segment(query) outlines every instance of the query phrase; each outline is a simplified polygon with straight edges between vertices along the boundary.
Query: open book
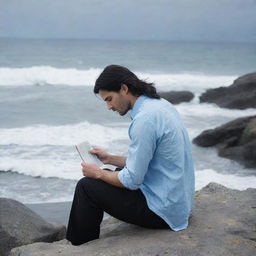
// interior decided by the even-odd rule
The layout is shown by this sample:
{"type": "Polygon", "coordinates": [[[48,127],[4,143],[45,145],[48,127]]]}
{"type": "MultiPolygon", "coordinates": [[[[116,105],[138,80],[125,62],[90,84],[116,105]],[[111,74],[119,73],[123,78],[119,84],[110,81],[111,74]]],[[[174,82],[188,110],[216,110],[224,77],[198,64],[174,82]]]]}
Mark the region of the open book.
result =
{"type": "Polygon", "coordinates": [[[76,147],[76,148],[83,162],[86,162],[93,163],[99,166],[100,168],[103,164],[103,162],[95,155],[88,152],[92,149],[92,146],[87,142],[83,142],[74,146],[76,147]]]}

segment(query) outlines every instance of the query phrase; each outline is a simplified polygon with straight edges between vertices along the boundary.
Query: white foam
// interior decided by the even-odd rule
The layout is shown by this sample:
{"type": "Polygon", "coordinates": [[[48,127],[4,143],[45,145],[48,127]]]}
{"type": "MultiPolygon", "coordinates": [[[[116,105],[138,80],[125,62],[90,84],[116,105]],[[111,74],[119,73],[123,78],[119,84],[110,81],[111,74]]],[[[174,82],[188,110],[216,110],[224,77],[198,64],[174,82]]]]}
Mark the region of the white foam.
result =
{"type": "Polygon", "coordinates": [[[256,176],[242,176],[226,174],[221,174],[211,169],[207,169],[198,171],[195,172],[196,182],[196,190],[199,190],[207,185],[211,182],[214,182],[222,185],[232,189],[243,190],[244,190],[248,188],[256,188],[256,176]]]}
{"type": "Polygon", "coordinates": [[[121,147],[119,141],[128,141],[127,127],[109,127],[96,124],[92,124],[85,122],[74,125],[52,126],[40,125],[21,128],[0,129],[0,139],[1,143],[0,154],[0,170],[5,171],[11,170],[23,174],[31,176],[50,177],[54,177],[68,179],[77,179],[81,178],[81,168],[80,164],[81,160],[74,146],[80,142],[87,141],[92,145],[97,145],[110,151],[112,147],[118,149],[120,154],[125,152],[128,143],[124,143],[121,147]]]}
{"type": "Polygon", "coordinates": [[[138,74],[139,78],[143,79],[148,78],[147,80],[150,82],[154,82],[157,87],[163,87],[165,91],[166,89],[179,91],[182,90],[191,90],[195,93],[198,94],[204,91],[205,89],[223,86],[230,86],[237,77],[235,76],[216,76],[197,73],[192,73],[170,74],[157,74],[145,73],[135,72],[138,74]]]}
{"type": "Polygon", "coordinates": [[[0,166],[0,170],[5,171],[14,171],[18,173],[34,177],[43,177],[45,178],[54,177],[66,179],[72,179],[77,180],[82,177],[81,167],[80,165],[81,161],[78,156],[74,155],[70,155],[70,157],[65,160],[60,157],[55,159],[52,157],[56,154],[53,153],[51,157],[44,158],[28,159],[23,159],[18,157],[12,158],[14,157],[1,157],[0,166]]]}
{"type": "Polygon", "coordinates": [[[175,106],[176,108],[182,116],[185,116],[210,118],[210,119],[221,116],[223,117],[232,119],[237,118],[244,116],[254,115],[256,114],[256,110],[253,108],[249,108],[244,110],[234,109],[222,108],[215,104],[203,103],[198,104],[195,102],[191,102],[193,103],[183,103],[175,106]]]}
{"type": "MultiPolygon", "coordinates": [[[[83,86],[90,86],[94,85],[96,79],[102,70],[98,68],[91,68],[84,70],[80,70],[73,68],[57,68],[49,66],[32,66],[34,67],[20,68],[14,68],[4,67],[0,68],[0,86],[15,86],[38,85],[43,85],[47,84],[56,85],[83,86]]],[[[236,76],[215,76],[197,73],[193,74],[185,73],[181,74],[169,73],[159,73],[137,72],[135,71],[139,78],[146,79],[150,82],[155,82],[156,86],[165,90],[169,89],[172,90],[189,90],[194,89],[195,94],[201,92],[206,88],[208,88],[231,85],[236,76]]]]}
{"type": "Polygon", "coordinates": [[[56,85],[74,85],[78,86],[81,85],[88,86],[92,86],[95,82],[95,80],[99,74],[100,74],[101,70],[96,68],[92,68],[85,70],[80,70],[73,68],[62,69],[49,66],[33,66],[35,67],[21,68],[0,68],[0,86],[15,86],[38,85],[43,85],[47,84],[56,85]]]}
{"type": "MultiPolygon", "coordinates": [[[[0,167],[1,170],[6,171],[13,170],[18,173],[27,175],[35,177],[55,177],[59,178],[75,180],[79,180],[82,176],[79,156],[74,153],[70,154],[70,158],[65,160],[60,158],[55,158],[51,157],[38,159],[24,159],[7,157],[1,158],[0,167]]],[[[199,170],[195,172],[196,182],[196,190],[199,190],[207,185],[211,182],[217,183],[232,189],[243,190],[250,188],[256,188],[256,176],[242,176],[231,174],[223,174],[219,173],[212,169],[205,169],[203,170],[199,170]]]]}
{"type": "Polygon", "coordinates": [[[189,103],[183,103],[175,106],[184,121],[186,127],[191,138],[193,138],[203,131],[207,129],[212,129],[230,121],[238,118],[247,116],[256,115],[255,109],[238,110],[234,109],[229,109],[221,108],[215,104],[203,103],[199,104],[195,102],[189,103]]]}
{"type": "Polygon", "coordinates": [[[110,143],[116,140],[124,140],[128,138],[127,132],[127,128],[111,127],[104,126],[97,124],[90,124],[89,122],[77,123],[79,124],[55,126],[39,125],[20,128],[0,129],[0,140],[2,145],[16,144],[20,145],[74,145],[79,143],[82,141],[87,141],[93,145],[102,145],[103,147],[107,147],[109,143],[110,143]]]}

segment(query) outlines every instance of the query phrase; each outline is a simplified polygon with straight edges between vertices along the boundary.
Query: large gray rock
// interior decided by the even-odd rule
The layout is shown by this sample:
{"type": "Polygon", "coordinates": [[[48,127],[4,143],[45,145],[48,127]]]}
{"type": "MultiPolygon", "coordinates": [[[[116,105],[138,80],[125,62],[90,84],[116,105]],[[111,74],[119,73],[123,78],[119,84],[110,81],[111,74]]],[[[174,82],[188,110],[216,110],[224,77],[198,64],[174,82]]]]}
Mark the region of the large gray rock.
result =
{"type": "Polygon", "coordinates": [[[194,94],[192,92],[188,91],[170,91],[166,92],[160,92],[157,94],[161,95],[159,96],[165,99],[173,104],[178,104],[182,102],[189,102],[194,98],[194,94]]]}
{"type": "Polygon", "coordinates": [[[104,222],[102,226],[102,233],[101,238],[77,247],[70,245],[64,240],[52,244],[46,243],[37,243],[13,249],[10,256],[53,256],[57,255],[68,256],[72,255],[81,256],[98,256],[103,255],[108,256],[155,255],[164,256],[162,255],[179,256],[185,255],[194,256],[218,256],[222,255],[229,256],[238,255],[249,256],[256,255],[256,235],[255,230],[256,220],[255,216],[256,212],[256,189],[248,189],[244,191],[231,190],[217,184],[212,183],[196,194],[196,206],[192,215],[189,228],[179,232],[175,232],[168,230],[154,230],[141,228],[118,221],[111,218],[104,222]]]}
{"type": "Polygon", "coordinates": [[[217,146],[219,156],[225,157],[240,162],[248,168],[256,168],[256,116],[250,116],[236,119],[218,127],[217,128],[204,131],[199,135],[193,139],[193,143],[204,147],[217,146]]]}
{"type": "Polygon", "coordinates": [[[208,90],[199,97],[200,102],[214,103],[221,107],[233,109],[237,109],[256,108],[256,72],[255,72],[240,77],[234,81],[232,85],[228,87],[221,87],[213,89],[208,90]]]}
{"type": "Polygon", "coordinates": [[[4,198],[0,198],[0,256],[4,256],[8,255],[11,249],[18,246],[40,241],[47,242],[51,242],[63,239],[65,237],[65,233],[66,229],[65,226],[55,226],[47,222],[20,202],[10,199],[4,198]]]}

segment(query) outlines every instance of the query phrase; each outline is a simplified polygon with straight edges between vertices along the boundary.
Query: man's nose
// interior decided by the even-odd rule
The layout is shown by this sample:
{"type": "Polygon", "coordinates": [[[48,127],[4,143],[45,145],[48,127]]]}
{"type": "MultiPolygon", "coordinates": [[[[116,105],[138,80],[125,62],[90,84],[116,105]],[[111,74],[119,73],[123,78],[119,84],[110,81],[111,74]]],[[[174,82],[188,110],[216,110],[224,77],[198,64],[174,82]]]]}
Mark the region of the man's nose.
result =
{"type": "Polygon", "coordinates": [[[109,103],[107,103],[107,107],[109,111],[110,110],[114,107],[109,103]]]}

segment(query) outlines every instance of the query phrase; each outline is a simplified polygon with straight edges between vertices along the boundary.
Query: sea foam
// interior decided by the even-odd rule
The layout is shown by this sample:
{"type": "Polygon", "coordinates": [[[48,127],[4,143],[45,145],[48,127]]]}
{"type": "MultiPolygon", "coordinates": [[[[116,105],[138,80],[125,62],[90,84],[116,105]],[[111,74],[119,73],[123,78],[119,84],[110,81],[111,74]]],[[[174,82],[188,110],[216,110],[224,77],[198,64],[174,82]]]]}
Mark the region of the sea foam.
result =
{"type": "Polygon", "coordinates": [[[191,138],[193,138],[200,134],[203,131],[207,129],[212,129],[238,118],[255,115],[256,114],[255,109],[251,108],[243,110],[235,109],[230,109],[222,108],[214,104],[203,103],[199,104],[197,103],[198,99],[195,100],[195,101],[187,103],[183,103],[175,106],[184,121],[186,127],[191,138]]]}
{"type": "Polygon", "coordinates": [[[56,85],[77,85],[77,86],[81,85],[90,86],[94,84],[96,77],[100,74],[100,69],[92,68],[85,70],[80,70],[73,68],[62,69],[49,66],[32,66],[34,67],[22,68],[7,68],[9,67],[0,68],[0,86],[15,86],[38,85],[43,85],[47,84],[56,85]]]}
{"type": "Polygon", "coordinates": [[[124,154],[128,145],[128,141],[127,128],[121,127],[107,127],[106,125],[92,124],[88,122],[78,123],[79,124],[70,125],[54,126],[40,125],[18,128],[4,129],[0,129],[0,171],[12,171],[30,176],[53,177],[68,179],[77,179],[81,176],[80,165],[81,160],[74,146],[82,141],[86,141],[93,145],[101,147],[109,151],[113,148],[124,154]]]}
{"type": "Polygon", "coordinates": [[[76,124],[53,126],[43,125],[39,125],[17,128],[8,128],[0,129],[0,137],[1,145],[7,145],[11,144],[22,145],[68,145],[66,146],[74,145],[82,141],[87,141],[94,145],[99,145],[106,146],[110,143],[115,140],[122,140],[128,138],[127,132],[127,128],[123,127],[109,127],[105,125],[96,124],[92,124],[86,121],[81,123],[76,124]]]}
{"type": "Polygon", "coordinates": [[[248,188],[256,188],[256,176],[240,176],[232,174],[223,174],[219,173],[212,169],[206,169],[202,170],[199,170],[195,172],[196,182],[196,190],[199,190],[211,182],[214,182],[222,185],[232,189],[243,190],[247,189],[248,188]]]}
{"type": "MultiPolygon", "coordinates": [[[[45,178],[54,177],[62,179],[79,180],[82,176],[81,168],[80,163],[81,161],[75,151],[70,153],[68,157],[68,162],[63,159],[57,159],[52,157],[37,159],[28,159],[10,158],[6,157],[1,159],[0,168],[3,171],[13,171],[22,174],[34,177],[43,177],[45,178]]],[[[233,174],[226,174],[218,173],[217,170],[211,169],[205,169],[203,170],[196,170],[195,175],[196,179],[196,190],[199,190],[211,182],[215,182],[232,189],[244,190],[248,188],[256,188],[256,176],[244,176],[233,174]]]]}
{"type": "MultiPolygon", "coordinates": [[[[32,66],[34,67],[20,68],[14,68],[4,67],[0,68],[0,86],[26,86],[37,85],[42,86],[47,84],[54,85],[83,86],[90,86],[94,85],[96,79],[102,70],[98,68],[91,68],[83,70],[72,68],[57,68],[49,66],[32,66]]],[[[230,85],[236,77],[234,76],[216,76],[196,73],[192,74],[188,73],[181,73],[177,74],[173,73],[160,73],[138,72],[134,71],[140,79],[144,79],[155,83],[157,87],[170,87],[171,85],[172,90],[197,89],[193,92],[201,92],[203,89],[211,87],[226,86],[230,85]]]]}

